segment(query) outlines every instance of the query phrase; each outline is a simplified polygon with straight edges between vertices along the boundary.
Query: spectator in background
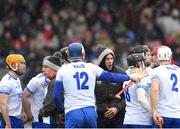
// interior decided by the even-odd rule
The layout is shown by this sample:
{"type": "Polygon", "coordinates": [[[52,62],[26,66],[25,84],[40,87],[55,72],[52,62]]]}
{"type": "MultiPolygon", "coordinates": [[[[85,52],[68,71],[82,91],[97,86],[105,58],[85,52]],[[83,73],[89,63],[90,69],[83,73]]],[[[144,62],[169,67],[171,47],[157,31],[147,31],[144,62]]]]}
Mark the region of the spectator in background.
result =
{"type": "MultiPolygon", "coordinates": [[[[97,126],[99,128],[120,128],[122,127],[125,113],[125,103],[124,96],[121,97],[121,99],[118,99],[114,97],[118,92],[118,91],[122,89],[122,83],[110,83],[101,81],[97,81],[96,83],[95,92],[96,99],[97,115],[98,113],[97,126]]],[[[101,45],[98,45],[97,48],[97,54],[99,67],[110,72],[125,74],[126,74],[125,71],[116,65],[115,64],[115,55],[113,51],[101,45]]]]}
{"type": "MultiPolygon", "coordinates": [[[[10,53],[20,52],[20,54],[25,54],[27,62],[29,63],[28,69],[29,73],[25,74],[26,78],[23,78],[23,82],[27,83],[32,77],[41,71],[41,68],[38,63],[45,56],[49,55],[53,52],[66,46],[72,41],[82,41],[86,50],[86,58],[88,62],[92,62],[95,56],[94,49],[98,42],[102,42],[110,48],[117,48],[117,52],[116,57],[119,61],[116,63],[126,69],[127,65],[126,61],[127,53],[127,48],[131,47],[139,43],[143,45],[147,44],[151,48],[152,48],[158,45],[164,45],[163,40],[175,33],[174,31],[180,32],[178,19],[179,15],[178,9],[180,4],[178,0],[149,1],[145,0],[140,1],[136,0],[131,1],[129,0],[114,0],[90,1],[78,0],[78,2],[61,0],[46,1],[40,0],[33,0],[29,1],[25,0],[17,1],[19,0],[1,0],[0,2],[0,52],[2,56],[2,61],[10,53]],[[170,27],[167,23],[171,23],[170,27]],[[77,2],[79,4],[73,4],[77,2]]],[[[175,59],[179,59],[179,55],[175,59]]],[[[179,45],[176,50],[178,51],[179,45]]]]}
{"type": "MultiPolygon", "coordinates": [[[[24,128],[24,125],[22,119],[22,89],[20,79],[17,77],[25,72],[26,68],[26,62],[23,56],[19,54],[11,54],[7,56],[6,61],[8,72],[2,79],[0,83],[0,108],[1,112],[0,119],[0,128],[24,128]]],[[[23,119],[24,121],[24,118],[23,119]]]]}

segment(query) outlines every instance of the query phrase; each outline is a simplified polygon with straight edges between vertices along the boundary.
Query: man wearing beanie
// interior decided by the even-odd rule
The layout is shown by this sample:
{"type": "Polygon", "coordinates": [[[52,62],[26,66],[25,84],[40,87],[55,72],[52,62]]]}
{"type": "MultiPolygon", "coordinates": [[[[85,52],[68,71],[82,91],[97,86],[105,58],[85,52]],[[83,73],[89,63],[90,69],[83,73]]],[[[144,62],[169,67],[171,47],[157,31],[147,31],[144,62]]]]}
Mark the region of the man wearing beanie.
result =
{"type": "MultiPolygon", "coordinates": [[[[55,76],[54,79],[51,80],[49,84],[47,94],[46,96],[43,104],[44,104],[42,108],[40,109],[39,114],[40,117],[46,117],[51,116],[51,123],[50,127],[53,128],[64,128],[64,113],[59,113],[55,105],[52,97],[55,81],[55,76]]],[[[53,56],[60,60],[60,65],[67,64],[71,62],[68,59],[67,51],[67,47],[65,47],[61,49],[59,53],[59,51],[55,52],[54,52],[53,56]]]]}
{"type": "Polygon", "coordinates": [[[28,120],[32,120],[32,128],[49,128],[50,126],[50,119],[46,118],[42,119],[39,119],[39,110],[43,107],[43,103],[47,92],[47,86],[49,85],[50,79],[51,81],[54,77],[55,78],[57,70],[60,68],[60,61],[57,57],[51,56],[49,56],[43,59],[43,61],[42,66],[43,64],[42,72],[37,75],[30,80],[23,92],[23,104],[25,112],[27,115],[28,116],[28,120]],[[31,100],[29,103],[29,99],[31,100]]]}
{"type": "MultiPolygon", "coordinates": [[[[96,98],[96,102],[98,117],[97,124],[98,128],[120,128],[122,127],[125,113],[125,103],[124,96],[121,96],[121,99],[118,99],[114,97],[117,92],[122,89],[122,84],[116,83],[110,83],[99,81],[96,82],[95,92],[96,98]],[[112,85],[116,85],[117,86],[112,86],[112,85]]],[[[98,45],[97,48],[97,56],[99,65],[101,68],[110,72],[120,73],[122,74],[126,74],[125,71],[116,65],[114,63],[115,56],[113,51],[112,50],[101,45],[98,45]]]]}
{"type": "MultiPolygon", "coordinates": [[[[63,115],[59,113],[54,103],[53,98],[52,96],[55,82],[55,78],[56,80],[55,76],[52,78],[50,79],[52,79],[49,84],[47,93],[45,98],[44,101],[43,107],[40,109],[39,114],[40,117],[46,117],[51,116],[51,121],[52,119],[51,123],[50,128],[63,128],[64,126],[64,125],[63,121],[60,121],[61,117],[60,119],[59,116],[63,117],[63,115]]],[[[64,64],[63,63],[62,54],[59,52],[55,52],[53,55],[54,58],[55,56],[54,60],[56,57],[56,61],[58,58],[60,61],[60,65],[64,64]]],[[[45,65],[47,62],[46,60],[45,65]]],[[[56,69],[56,71],[55,74],[57,71],[56,69]]],[[[50,60],[52,60],[51,58],[50,60]]]]}

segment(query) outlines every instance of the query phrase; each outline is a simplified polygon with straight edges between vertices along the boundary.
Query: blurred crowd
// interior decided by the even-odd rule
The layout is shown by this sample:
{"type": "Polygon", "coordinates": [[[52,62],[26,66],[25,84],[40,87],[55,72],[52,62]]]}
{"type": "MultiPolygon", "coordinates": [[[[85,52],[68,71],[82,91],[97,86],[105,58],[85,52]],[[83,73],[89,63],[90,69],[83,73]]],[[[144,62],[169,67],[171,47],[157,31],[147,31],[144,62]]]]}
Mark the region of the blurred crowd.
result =
{"type": "Polygon", "coordinates": [[[4,58],[11,53],[18,53],[24,55],[27,61],[28,69],[25,75],[24,83],[26,84],[29,80],[31,78],[41,71],[41,64],[42,60],[45,56],[50,55],[56,51],[58,51],[72,42],[82,42],[86,50],[86,61],[96,63],[96,49],[97,44],[102,44],[114,50],[116,55],[116,61],[118,65],[124,68],[127,68],[126,58],[128,54],[128,50],[132,47],[139,44],[145,44],[152,48],[159,45],[168,45],[174,51],[173,62],[180,66],[180,1],[178,0],[122,0],[0,0],[0,7],[0,65],[4,67],[4,58]]]}

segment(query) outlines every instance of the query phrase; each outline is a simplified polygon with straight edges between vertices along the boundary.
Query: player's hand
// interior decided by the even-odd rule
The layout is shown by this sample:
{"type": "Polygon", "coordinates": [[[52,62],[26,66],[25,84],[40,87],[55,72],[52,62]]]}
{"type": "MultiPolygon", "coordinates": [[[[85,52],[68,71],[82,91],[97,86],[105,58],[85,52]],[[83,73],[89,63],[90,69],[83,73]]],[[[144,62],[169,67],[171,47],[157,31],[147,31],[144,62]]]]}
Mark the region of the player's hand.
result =
{"type": "Polygon", "coordinates": [[[164,122],[163,123],[163,118],[156,112],[158,111],[154,111],[153,113],[153,117],[154,121],[158,126],[162,126],[164,122]]]}
{"type": "Polygon", "coordinates": [[[28,121],[28,117],[26,113],[24,112],[23,111],[22,118],[23,123],[26,123],[28,121]]]}
{"type": "Polygon", "coordinates": [[[11,125],[11,123],[7,123],[9,124],[6,124],[5,128],[7,129],[12,128],[11,125]]]}
{"type": "Polygon", "coordinates": [[[107,108],[107,110],[104,114],[104,117],[107,118],[112,119],[118,112],[116,107],[110,107],[112,108],[107,108]]]}
{"type": "Polygon", "coordinates": [[[140,78],[135,76],[134,77],[130,77],[130,79],[131,81],[136,83],[139,82],[140,82],[140,78]]]}
{"type": "Polygon", "coordinates": [[[63,113],[61,114],[59,114],[59,120],[60,124],[64,124],[65,118],[65,114],[63,113]]]}

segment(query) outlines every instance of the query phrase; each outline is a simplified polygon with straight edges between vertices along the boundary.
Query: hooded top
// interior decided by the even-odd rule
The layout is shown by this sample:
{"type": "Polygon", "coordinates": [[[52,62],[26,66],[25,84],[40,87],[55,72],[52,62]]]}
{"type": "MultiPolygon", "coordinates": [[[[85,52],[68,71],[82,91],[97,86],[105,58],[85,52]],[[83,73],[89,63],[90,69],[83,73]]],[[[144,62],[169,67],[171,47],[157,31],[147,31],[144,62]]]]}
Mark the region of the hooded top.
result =
{"type": "Polygon", "coordinates": [[[98,65],[100,65],[100,64],[106,55],[111,54],[115,57],[114,53],[111,49],[107,48],[106,47],[102,45],[98,45],[97,48],[97,55],[98,61],[98,65]]]}

